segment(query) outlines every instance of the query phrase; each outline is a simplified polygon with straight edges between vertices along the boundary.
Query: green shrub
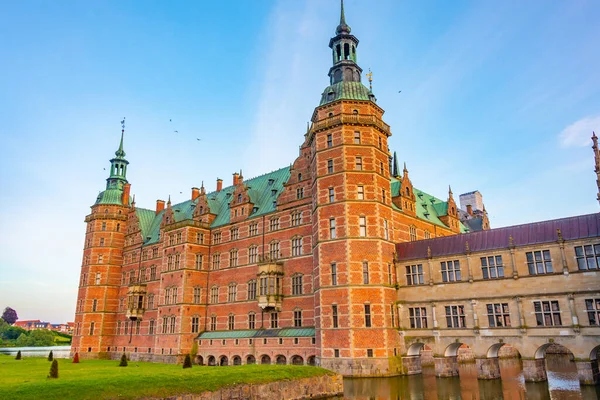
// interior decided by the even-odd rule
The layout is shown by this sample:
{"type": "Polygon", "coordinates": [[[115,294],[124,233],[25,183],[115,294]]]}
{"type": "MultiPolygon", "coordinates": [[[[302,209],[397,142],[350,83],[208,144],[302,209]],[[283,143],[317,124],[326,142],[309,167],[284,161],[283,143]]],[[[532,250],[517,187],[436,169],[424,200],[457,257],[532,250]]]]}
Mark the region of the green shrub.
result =
{"type": "Polygon", "coordinates": [[[190,354],[187,354],[184,361],[183,366],[184,370],[186,368],[192,368],[192,365],[191,358],[190,354]]]}
{"type": "Polygon", "coordinates": [[[124,367],[128,366],[128,364],[127,357],[125,353],[123,353],[122,357],[121,357],[119,365],[120,367],[124,367]]]}
{"type": "Polygon", "coordinates": [[[78,352],[76,352],[73,358],[72,364],[73,363],[79,363],[79,356],[78,352]]]}
{"type": "Polygon", "coordinates": [[[53,355],[53,351],[50,351],[50,352],[47,359],[49,360],[47,361],[51,361],[50,362],[54,360],[53,355]]]}
{"type": "Polygon", "coordinates": [[[21,351],[19,350],[15,358],[15,360],[21,360],[22,358],[21,351]]]}
{"type": "Polygon", "coordinates": [[[48,377],[49,378],[57,378],[59,377],[58,370],[58,364],[57,360],[53,360],[52,363],[48,377]]]}

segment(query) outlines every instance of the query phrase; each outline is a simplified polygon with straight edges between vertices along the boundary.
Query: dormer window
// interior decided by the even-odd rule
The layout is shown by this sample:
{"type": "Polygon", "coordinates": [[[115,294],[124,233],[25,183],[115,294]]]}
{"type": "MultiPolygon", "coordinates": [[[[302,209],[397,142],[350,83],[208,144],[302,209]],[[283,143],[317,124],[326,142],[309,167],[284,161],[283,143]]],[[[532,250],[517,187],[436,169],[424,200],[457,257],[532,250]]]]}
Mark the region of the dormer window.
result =
{"type": "Polygon", "coordinates": [[[242,194],[238,194],[237,198],[237,202],[240,203],[242,202],[242,194]]]}
{"type": "Polygon", "coordinates": [[[275,180],[271,178],[271,179],[268,180],[268,184],[269,186],[273,185],[274,181],[275,180]]]}

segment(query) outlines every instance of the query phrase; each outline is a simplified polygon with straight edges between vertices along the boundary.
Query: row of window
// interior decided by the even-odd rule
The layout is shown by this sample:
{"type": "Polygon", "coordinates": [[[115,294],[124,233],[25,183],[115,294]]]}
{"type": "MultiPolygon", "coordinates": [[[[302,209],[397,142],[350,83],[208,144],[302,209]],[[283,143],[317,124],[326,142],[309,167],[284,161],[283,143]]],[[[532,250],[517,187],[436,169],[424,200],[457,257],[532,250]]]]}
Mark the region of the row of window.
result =
{"type": "MultiPolygon", "coordinates": [[[[396,275],[395,266],[391,264],[387,264],[387,282],[390,286],[396,284],[396,275]]],[[[330,270],[331,286],[338,286],[338,272],[337,263],[330,263],[330,270]]],[[[366,261],[362,263],[362,270],[363,284],[370,284],[370,270],[369,263],[366,261]]]]}
{"type": "MultiPolygon", "coordinates": [[[[366,216],[359,216],[359,237],[367,237],[367,220],[366,216]]],[[[329,218],[329,239],[336,239],[337,237],[336,222],[335,218],[329,218]]],[[[388,222],[385,218],[383,221],[383,236],[385,240],[389,240],[390,237],[389,232],[389,227],[388,222]]]]}
{"type": "MultiPolygon", "coordinates": [[[[353,135],[353,139],[352,143],[360,145],[362,143],[361,132],[359,131],[355,131],[353,135]]],[[[329,134],[326,136],[326,140],[327,148],[329,148],[333,147],[333,134],[329,134]]],[[[381,137],[378,137],[378,145],[379,149],[383,149],[383,142],[381,137]]],[[[354,114],[358,114],[358,110],[354,110],[354,114]]]]}
{"type": "MultiPolygon", "coordinates": [[[[549,300],[547,301],[533,301],[533,306],[536,322],[536,326],[562,326],[562,322],[561,313],[558,300],[549,300]]],[[[508,303],[487,303],[486,308],[489,327],[512,327],[508,303]]],[[[444,306],[446,323],[446,328],[465,328],[466,326],[464,305],[451,305],[444,306]]],[[[428,324],[427,307],[408,307],[410,328],[417,329],[425,329],[429,328],[428,324]]],[[[586,299],[585,303],[589,326],[600,326],[600,299],[586,299]]]]}
{"type": "MultiPolygon", "coordinates": [[[[526,252],[526,259],[529,275],[537,275],[554,273],[553,265],[549,249],[537,251],[526,252]]],[[[599,268],[600,264],[600,245],[588,245],[584,246],[575,246],[576,259],[579,270],[594,270],[599,268]]],[[[480,257],[480,263],[483,279],[505,278],[505,269],[501,255],[480,257]]],[[[453,282],[462,280],[461,268],[459,260],[448,260],[440,263],[441,273],[443,282],[453,282]]],[[[422,264],[405,266],[406,272],[406,285],[415,285],[424,284],[424,276],[422,264]]]]}

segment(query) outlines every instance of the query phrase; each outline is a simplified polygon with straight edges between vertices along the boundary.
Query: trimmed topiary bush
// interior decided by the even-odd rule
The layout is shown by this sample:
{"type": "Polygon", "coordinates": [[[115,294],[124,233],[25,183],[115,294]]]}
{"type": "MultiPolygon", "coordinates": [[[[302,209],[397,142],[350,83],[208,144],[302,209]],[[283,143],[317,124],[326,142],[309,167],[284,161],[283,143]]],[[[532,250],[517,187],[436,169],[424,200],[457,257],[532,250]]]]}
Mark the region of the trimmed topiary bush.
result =
{"type": "Polygon", "coordinates": [[[121,357],[119,365],[120,367],[124,367],[128,366],[128,364],[127,357],[125,353],[123,353],[122,357],[121,357]]]}
{"type": "Polygon", "coordinates": [[[22,358],[21,351],[19,350],[15,358],[15,360],[21,360],[22,358]]]}
{"type": "Polygon", "coordinates": [[[184,361],[183,366],[184,370],[186,368],[192,368],[192,363],[190,354],[187,354],[184,361]]]}
{"type": "Polygon", "coordinates": [[[50,351],[50,352],[47,359],[49,360],[47,361],[51,361],[50,362],[54,360],[53,355],[53,351],[50,351]]]}
{"type": "Polygon", "coordinates": [[[58,364],[57,360],[53,360],[52,363],[48,377],[49,378],[57,378],[59,377],[58,368],[58,364]]]}
{"type": "Polygon", "coordinates": [[[72,364],[73,363],[79,363],[79,357],[78,352],[76,352],[73,358],[72,364]]]}

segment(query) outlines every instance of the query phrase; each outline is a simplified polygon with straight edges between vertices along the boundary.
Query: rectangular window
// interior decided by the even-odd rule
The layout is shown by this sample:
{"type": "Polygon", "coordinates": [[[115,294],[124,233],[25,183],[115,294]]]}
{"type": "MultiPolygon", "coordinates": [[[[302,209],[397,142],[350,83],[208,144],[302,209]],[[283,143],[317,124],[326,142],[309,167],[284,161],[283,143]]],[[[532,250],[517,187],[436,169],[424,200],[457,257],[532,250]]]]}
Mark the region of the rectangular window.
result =
{"type": "MultiPolygon", "coordinates": [[[[168,333],[168,319],[169,318],[165,317],[163,319],[162,329],[162,333],[164,334],[168,333]]],[[[127,320],[125,323],[125,333],[127,333],[127,320]]]]}
{"type": "Polygon", "coordinates": [[[333,173],[333,159],[332,161],[331,159],[327,161],[327,172],[329,173],[333,173]]]}
{"type": "Polygon", "coordinates": [[[302,255],[302,238],[296,238],[292,239],[292,256],[298,256],[302,255]]]}
{"type": "Polygon", "coordinates": [[[271,218],[269,224],[269,230],[271,231],[275,231],[279,229],[279,218],[271,218]]]}
{"type": "Polygon", "coordinates": [[[371,358],[372,356],[373,358],[373,349],[367,349],[367,357],[371,358]]]}
{"type": "Polygon", "coordinates": [[[365,304],[364,307],[365,326],[366,327],[371,327],[371,311],[370,306],[369,304],[365,304]]]}
{"type": "Polygon", "coordinates": [[[191,323],[192,327],[192,333],[198,333],[199,331],[199,317],[192,317],[191,323]]]}
{"type": "Polygon", "coordinates": [[[354,131],[354,144],[361,144],[361,136],[360,132],[356,131],[355,133],[354,131]]]}
{"type": "Polygon", "coordinates": [[[101,264],[103,263],[103,255],[101,254],[99,255],[98,256],[98,263],[101,264]]]}
{"type": "Polygon", "coordinates": [[[172,255],[168,255],[167,258],[167,269],[168,271],[172,270],[173,266],[173,257],[172,255]]]}
{"type": "Polygon", "coordinates": [[[450,261],[441,262],[441,268],[442,278],[443,282],[450,282],[461,281],[461,277],[460,264],[458,260],[450,261]]]}
{"type": "Polygon", "coordinates": [[[536,316],[536,320],[537,326],[562,326],[560,311],[558,301],[534,301],[534,311],[536,316]]]}
{"type": "Polygon", "coordinates": [[[591,326],[600,326],[600,299],[586,299],[585,302],[586,306],[586,310],[588,317],[590,327],[591,326]]]}
{"type": "Polygon", "coordinates": [[[213,244],[217,244],[221,243],[222,237],[221,232],[217,232],[213,234],[213,244]]]}
{"type": "Polygon", "coordinates": [[[409,237],[410,241],[415,241],[417,240],[416,227],[412,226],[410,227],[409,228],[409,237]]]}
{"type": "Polygon", "coordinates": [[[331,218],[329,221],[329,225],[330,237],[331,239],[335,239],[336,237],[336,226],[335,219],[331,218]]]}
{"type": "Polygon", "coordinates": [[[248,252],[249,256],[249,263],[256,263],[258,259],[258,247],[254,246],[252,247],[250,247],[248,252]]]}
{"type": "Polygon", "coordinates": [[[578,267],[579,270],[589,270],[598,269],[600,266],[600,244],[594,244],[596,245],[575,246],[575,254],[578,267]]]}
{"type": "Polygon", "coordinates": [[[363,283],[364,284],[369,284],[369,267],[368,262],[363,262],[362,265],[363,283]]]}
{"type": "Polygon", "coordinates": [[[235,302],[237,298],[237,285],[233,284],[230,284],[228,287],[228,302],[235,302]]]}
{"type": "Polygon", "coordinates": [[[99,242],[99,246],[104,246],[104,238],[100,238],[99,242]]]}
{"type": "Polygon", "coordinates": [[[154,296],[153,294],[149,294],[148,297],[148,309],[150,310],[154,309],[154,296]]]}
{"type": "Polygon", "coordinates": [[[391,324],[392,327],[396,327],[396,320],[395,305],[393,304],[390,305],[391,324]]]}
{"type": "Polygon", "coordinates": [[[249,234],[250,236],[254,236],[258,235],[258,223],[251,223],[249,227],[249,234]]]}
{"type": "Polygon", "coordinates": [[[232,267],[236,267],[238,264],[238,251],[234,249],[230,251],[230,255],[229,266],[232,267]]]}
{"type": "Polygon", "coordinates": [[[301,275],[297,275],[292,277],[292,295],[299,295],[303,294],[303,276],[301,275]]]}
{"type": "Polygon", "coordinates": [[[250,313],[248,316],[248,329],[255,329],[255,315],[254,313],[250,313]]]}
{"type": "Polygon", "coordinates": [[[201,254],[196,254],[195,257],[195,267],[197,270],[201,270],[202,269],[203,259],[203,255],[201,254]]]}
{"type": "Polygon", "coordinates": [[[235,328],[235,316],[232,314],[231,313],[228,317],[228,329],[230,330],[234,330],[235,328]]]}
{"type": "Polygon", "coordinates": [[[101,273],[96,273],[96,277],[95,281],[96,285],[99,285],[101,282],[101,273]]]}
{"type": "Polygon", "coordinates": [[[202,233],[198,233],[196,236],[196,240],[197,244],[203,244],[204,242],[204,234],[202,233]]]}
{"type": "Polygon", "coordinates": [[[406,275],[407,285],[417,285],[424,284],[424,277],[422,264],[417,264],[419,265],[414,265],[406,266],[406,275]]]}
{"type": "Polygon", "coordinates": [[[193,298],[193,303],[196,304],[200,304],[201,302],[201,288],[197,287],[195,289],[194,287],[193,298]]]}
{"type": "Polygon", "coordinates": [[[486,304],[488,317],[489,327],[511,327],[509,309],[507,303],[494,303],[492,304],[486,304]]]}
{"type": "Polygon", "coordinates": [[[302,327],[302,311],[300,310],[295,310],[294,313],[294,327],[302,327]]]}
{"type": "Polygon", "coordinates": [[[409,310],[409,314],[410,328],[417,329],[425,329],[428,327],[427,320],[427,312],[425,307],[410,307],[409,310]]]}
{"type": "Polygon", "coordinates": [[[362,157],[356,157],[355,165],[355,169],[359,171],[363,170],[362,157]]]}
{"type": "Polygon", "coordinates": [[[328,192],[329,202],[332,203],[335,201],[334,188],[330,187],[328,190],[328,192]]]}
{"type": "Polygon", "coordinates": [[[459,305],[457,306],[445,306],[446,317],[447,327],[450,328],[464,328],[466,325],[465,321],[464,306],[459,305]]]}
{"type": "Polygon", "coordinates": [[[155,322],[154,320],[150,320],[149,323],[149,334],[151,335],[155,334],[155,322]]]}
{"type": "Polygon", "coordinates": [[[156,280],[156,266],[152,266],[150,270],[150,279],[152,280],[156,280]]]}
{"type": "Polygon", "coordinates": [[[481,263],[483,278],[487,279],[504,278],[504,268],[502,262],[502,256],[490,256],[488,257],[481,257],[481,263]]]}
{"type": "Polygon", "coordinates": [[[338,309],[337,305],[332,305],[332,327],[334,328],[338,328],[338,309]]]}
{"type": "Polygon", "coordinates": [[[252,300],[256,299],[256,280],[252,280],[248,282],[248,300],[252,300]]]}
{"type": "Polygon", "coordinates": [[[291,215],[291,222],[292,226],[297,226],[301,224],[301,212],[296,212],[291,215]]]}
{"type": "Polygon", "coordinates": [[[327,136],[327,147],[330,148],[332,147],[332,136],[333,135],[329,134],[327,136]]]}
{"type": "Polygon", "coordinates": [[[296,195],[297,195],[297,199],[302,199],[304,196],[304,190],[301,186],[300,188],[297,188],[296,195]]]}
{"type": "Polygon", "coordinates": [[[219,291],[218,287],[212,287],[211,290],[211,304],[217,304],[219,300],[219,291]]]}
{"type": "Polygon", "coordinates": [[[384,220],[384,225],[383,223],[384,233],[384,238],[385,240],[389,240],[389,233],[388,222],[385,218],[384,220]]]}
{"type": "Polygon", "coordinates": [[[364,216],[360,216],[359,219],[359,236],[364,237],[368,236],[367,235],[366,217],[364,216]]]}
{"type": "Polygon", "coordinates": [[[183,233],[179,232],[178,231],[176,239],[178,244],[182,242],[182,234],[183,233]]]}
{"type": "Polygon", "coordinates": [[[230,231],[230,235],[231,239],[229,240],[238,240],[239,238],[239,229],[237,228],[232,228],[230,231]]]}
{"type": "Polygon", "coordinates": [[[357,199],[360,200],[364,200],[364,186],[360,185],[357,189],[357,199]]]}
{"type": "Polygon", "coordinates": [[[280,246],[279,242],[273,242],[269,244],[269,255],[271,260],[276,260],[280,258],[280,246]]]}
{"type": "Polygon", "coordinates": [[[260,292],[260,296],[264,296],[268,294],[267,293],[268,279],[265,277],[261,277],[260,280],[260,289],[259,287],[260,292]]]}
{"type": "Polygon", "coordinates": [[[276,312],[271,312],[270,316],[271,318],[271,329],[275,329],[278,328],[278,313],[276,312]]]}
{"type": "Polygon", "coordinates": [[[393,274],[392,265],[390,264],[387,265],[388,271],[388,284],[391,285],[395,283],[395,281],[393,278],[393,274]]]}
{"type": "Polygon", "coordinates": [[[175,254],[175,260],[174,265],[175,263],[175,269],[179,269],[180,265],[180,254],[175,254]]]}
{"type": "Polygon", "coordinates": [[[332,263],[331,266],[331,283],[333,286],[337,285],[337,265],[336,263],[332,263]]]}
{"type": "Polygon", "coordinates": [[[212,264],[212,270],[218,270],[220,267],[220,253],[219,255],[218,253],[213,255],[212,264]]]}
{"type": "Polygon", "coordinates": [[[339,349],[334,349],[334,356],[335,358],[339,358],[340,357],[340,353],[339,349]]]}
{"type": "Polygon", "coordinates": [[[93,335],[94,333],[95,323],[93,322],[90,323],[90,328],[89,335],[93,335]]]}
{"type": "Polygon", "coordinates": [[[94,312],[98,311],[97,310],[97,299],[93,299],[92,310],[94,312]]]}
{"type": "Polygon", "coordinates": [[[526,252],[526,256],[529,273],[531,275],[553,273],[553,270],[551,258],[549,250],[526,252]]]}
{"type": "Polygon", "coordinates": [[[211,316],[210,323],[210,329],[213,331],[217,330],[217,317],[215,316],[211,316]]]}
{"type": "Polygon", "coordinates": [[[382,189],[382,201],[385,205],[386,199],[386,190],[384,189],[382,189]]]}

